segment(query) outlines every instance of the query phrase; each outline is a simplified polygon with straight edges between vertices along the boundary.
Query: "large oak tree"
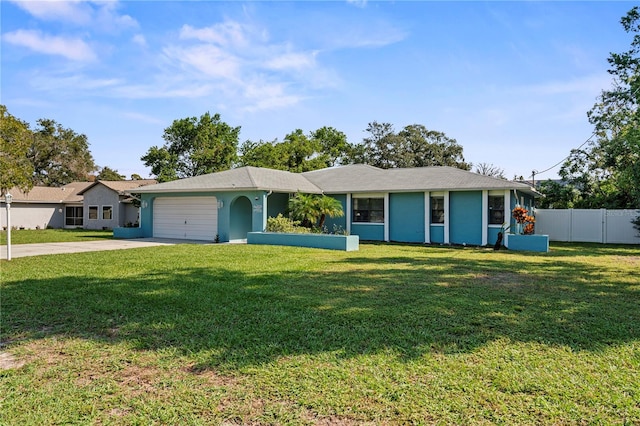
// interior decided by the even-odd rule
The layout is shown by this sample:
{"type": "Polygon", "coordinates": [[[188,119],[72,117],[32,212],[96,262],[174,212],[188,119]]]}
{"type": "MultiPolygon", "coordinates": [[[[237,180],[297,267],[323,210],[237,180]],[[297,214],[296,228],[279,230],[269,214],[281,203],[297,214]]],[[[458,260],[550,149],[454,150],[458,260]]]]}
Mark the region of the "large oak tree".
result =
{"type": "Polygon", "coordinates": [[[172,124],[164,130],[163,138],[166,142],[162,147],[152,146],[141,159],[146,167],[150,167],[159,182],[163,182],[231,169],[236,161],[240,127],[232,127],[221,120],[219,114],[211,115],[208,111],[199,118],[195,117],[174,120],[172,124]]]}

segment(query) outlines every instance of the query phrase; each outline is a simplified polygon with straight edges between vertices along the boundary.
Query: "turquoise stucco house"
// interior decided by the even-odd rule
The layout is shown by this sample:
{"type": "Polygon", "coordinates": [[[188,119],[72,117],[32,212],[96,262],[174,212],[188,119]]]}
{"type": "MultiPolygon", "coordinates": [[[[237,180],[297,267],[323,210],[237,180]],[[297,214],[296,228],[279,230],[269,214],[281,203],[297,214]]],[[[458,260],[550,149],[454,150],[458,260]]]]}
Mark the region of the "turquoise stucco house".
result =
{"type": "Polygon", "coordinates": [[[511,223],[511,209],[517,205],[530,209],[539,193],[527,184],[489,177],[450,167],[433,167],[384,170],[366,165],[348,165],[301,173],[297,173],[254,167],[245,167],[139,188],[134,191],[141,196],[140,236],[167,238],[229,241],[246,239],[247,232],[265,230],[268,217],[273,217],[285,212],[289,198],[298,192],[330,195],[341,202],[345,213],[343,218],[328,219],[326,225],[330,230],[335,226],[359,236],[360,240],[479,245],[493,245],[504,222],[511,223]]]}

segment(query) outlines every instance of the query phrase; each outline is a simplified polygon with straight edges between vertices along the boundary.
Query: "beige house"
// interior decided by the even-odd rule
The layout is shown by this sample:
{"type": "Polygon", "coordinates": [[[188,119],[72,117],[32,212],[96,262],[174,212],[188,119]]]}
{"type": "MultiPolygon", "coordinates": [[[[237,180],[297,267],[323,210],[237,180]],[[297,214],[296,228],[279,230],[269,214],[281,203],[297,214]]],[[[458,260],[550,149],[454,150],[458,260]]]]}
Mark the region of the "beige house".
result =
{"type": "MultiPolygon", "coordinates": [[[[11,212],[11,228],[22,229],[68,228],[101,229],[111,229],[118,226],[123,226],[137,222],[138,214],[138,207],[134,204],[131,196],[124,194],[124,190],[132,190],[138,187],[158,183],[154,180],[138,180],[134,181],[115,181],[73,182],[61,187],[49,187],[37,186],[26,192],[14,188],[8,191],[12,195],[11,212]]],[[[4,196],[0,201],[0,225],[1,229],[6,229],[6,208],[4,196]]]]}

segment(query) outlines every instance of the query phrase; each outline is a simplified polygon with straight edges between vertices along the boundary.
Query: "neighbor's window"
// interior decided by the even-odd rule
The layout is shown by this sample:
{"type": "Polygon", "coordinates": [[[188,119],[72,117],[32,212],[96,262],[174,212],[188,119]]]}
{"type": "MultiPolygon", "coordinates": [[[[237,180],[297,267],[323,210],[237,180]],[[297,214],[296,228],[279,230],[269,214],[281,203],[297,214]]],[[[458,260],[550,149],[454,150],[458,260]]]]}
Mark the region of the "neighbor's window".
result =
{"type": "Polygon", "coordinates": [[[89,206],[89,210],[88,217],[89,220],[97,220],[98,218],[98,206],[89,206]]]}
{"type": "Polygon", "coordinates": [[[83,207],[66,206],[65,211],[65,226],[83,226],[83,207]]]}
{"type": "Polygon", "coordinates": [[[489,224],[503,225],[504,221],[504,196],[488,196],[489,218],[489,224]]]}
{"type": "Polygon", "coordinates": [[[445,219],[444,206],[444,197],[431,197],[430,202],[431,200],[431,223],[436,224],[444,224],[445,219]]]}
{"type": "Polygon", "coordinates": [[[102,209],[102,219],[105,220],[111,220],[112,218],[112,206],[103,206],[102,209]]]}
{"type": "Polygon", "coordinates": [[[366,223],[384,223],[384,198],[353,198],[353,222],[366,223]]]}

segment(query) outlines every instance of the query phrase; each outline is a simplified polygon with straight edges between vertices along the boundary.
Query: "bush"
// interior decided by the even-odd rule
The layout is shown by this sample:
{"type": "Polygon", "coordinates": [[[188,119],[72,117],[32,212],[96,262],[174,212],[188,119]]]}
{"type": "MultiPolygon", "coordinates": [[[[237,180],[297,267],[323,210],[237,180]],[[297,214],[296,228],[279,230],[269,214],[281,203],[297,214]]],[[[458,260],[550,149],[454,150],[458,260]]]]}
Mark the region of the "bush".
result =
{"type": "Polygon", "coordinates": [[[300,226],[300,221],[294,221],[289,218],[285,217],[281,214],[276,217],[271,217],[267,219],[267,225],[266,232],[291,233],[309,233],[311,229],[304,227],[300,226]]]}

